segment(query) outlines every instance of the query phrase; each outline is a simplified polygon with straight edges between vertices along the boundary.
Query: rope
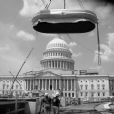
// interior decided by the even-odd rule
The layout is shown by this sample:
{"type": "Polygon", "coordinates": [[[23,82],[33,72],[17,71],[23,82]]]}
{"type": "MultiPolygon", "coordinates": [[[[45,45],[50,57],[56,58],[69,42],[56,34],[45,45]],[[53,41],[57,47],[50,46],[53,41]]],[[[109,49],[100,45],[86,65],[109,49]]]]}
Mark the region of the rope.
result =
{"type": "Polygon", "coordinates": [[[97,25],[97,36],[98,48],[98,65],[101,65],[101,61],[100,50],[100,40],[99,35],[99,31],[98,22],[97,25]]]}
{"type": "Polygon", "coordinates": [[[79,4],[82,9],[85,9],[83,3],[84,5],[83,0],[77,0],[79,4]]]}
{"type": "Polygon", "coordinates": [[[50,2],[48,4],[47,2],[45,6],[45,1],[43,0],[41,0],[44,5],[45,9],[48,9],[52,2],[52,0],[48,1],[50,2]]]}

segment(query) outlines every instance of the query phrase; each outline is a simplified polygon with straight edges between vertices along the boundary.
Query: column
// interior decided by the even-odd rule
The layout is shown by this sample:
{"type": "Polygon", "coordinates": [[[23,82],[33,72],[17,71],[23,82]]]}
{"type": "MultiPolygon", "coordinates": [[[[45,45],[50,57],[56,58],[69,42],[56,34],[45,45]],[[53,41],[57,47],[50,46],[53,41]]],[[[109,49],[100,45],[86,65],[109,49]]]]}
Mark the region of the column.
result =
{"type": "Polygon", "coordinates": [[[43,79],[43,90],[45,90],[45,79],[43,79]]]}
{"type": "Polygon", "coordinates": [[[40,79],[37,81],[39,81],[39,85],[38,89],[40,90],[40,79]]]}
{"type": "Polygon", "coordinates": [[[55,59],[54,61],[54,69],[55,67],[55,59]]]}
{"type": "Polygon", "coordinates": [[[29,85],[30,89],[28,90],[31,90],[31,80],[29,78],[29,85]]]}
{"type": "Polygon", "coordinates": [[[49,61],[47,61],[47,65],[48,67],[46,68],[49,68],[49,61]]]}
{"type": "Polygon", "coordinates": [[[43,85],[43,78],[42,80],[42,86],[41,90],[44,90],[43,85]]]}
{"type": "Polygon", "coordinates": [[[54,90],[54,79],[52,79],[52,90],[54,90]]]}
{"type": "Polygon", "coordinates": [[[28,80],[26,78],[26,90],[28,90],[28,80]]]}
{"type": "Polygon", "coordinates": [[[56,80],[56,91],[57,89],[57,78],[56,80]]]}
{"type": "Polygon", "coordinates": [[[58,70],[58,60],[55,62],[57,63],[57,67],[56,67],[58,70]]]}
{"type": "Polygon", "coordinates": [[[33,91],[34,89],[34,82],[35,82],[33,78],[33,91]]]}
{"type": "Polygon", "coordinates": [[[67,78],[67,91],[69,90],[68,86],[69,88],[68,80],[67,78]]]}
{"type": "Polygon", "coordinates": [[[48,67],[47,60],[46,62],[46,69],[48,67]]]}
{"type": "Polygon", "coordinates": [[[65,79],[63,79],[63,90],[65,90],[65,79]]]}
{"type": "Polygon", "coordinates": [[[27,79],[28,81],[28,91],[30,87],[29,84],[29,79],[27,79]]]}
{"type": "Polygon", "coordinates": [[[50,89],[50,78],[49,80],[49,91],[50,89]]]}
{"type": "Polygon", "coordinates": [[[71,78],[71,92],[73,90],[72,87],[72,82],[73,80],[71,78]]]}
{"type": "Polygon", "coordinates": [[[63,60],[63,69],[65,69],[65,65],[63,60]]]}
{"type": "Polygon", "coordinates": [[[59,79],[59,89],[61,89],[61,79],[59,79]]]}
{"type": "Polygon", "coordinates": [[[47,90],[47,79],[45,79],[45,90],[47,90]]]}

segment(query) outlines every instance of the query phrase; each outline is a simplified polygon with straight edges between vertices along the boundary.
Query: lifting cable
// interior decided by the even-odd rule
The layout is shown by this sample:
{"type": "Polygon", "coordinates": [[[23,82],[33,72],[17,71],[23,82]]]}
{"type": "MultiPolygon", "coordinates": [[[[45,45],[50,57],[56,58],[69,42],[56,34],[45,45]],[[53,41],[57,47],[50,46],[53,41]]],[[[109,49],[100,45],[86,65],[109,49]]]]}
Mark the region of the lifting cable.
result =
{"type": "Polygon", "coordinates": [[[83,3],[84,5],[83,0],[77,0],[79,4],[82,9],[85,9],[83,3]]]}
{"type": "Polygon", "coordinates": [[[101,59],[100,54],[101,56],[100,45],[100,41],[99,34],[99,30],[98,21],[97,24],[97,37],[98,49],[98,65],[101,65],[101,59]]]}
{"type": "Polygon", "coordinates": [[[48,4],[47,2],[45,6],[45,1],[43,0],[41,0],[44,5],[45,9],[48,9],[52,2],[52,0],[48,1],[50,2],[48,4]]]}

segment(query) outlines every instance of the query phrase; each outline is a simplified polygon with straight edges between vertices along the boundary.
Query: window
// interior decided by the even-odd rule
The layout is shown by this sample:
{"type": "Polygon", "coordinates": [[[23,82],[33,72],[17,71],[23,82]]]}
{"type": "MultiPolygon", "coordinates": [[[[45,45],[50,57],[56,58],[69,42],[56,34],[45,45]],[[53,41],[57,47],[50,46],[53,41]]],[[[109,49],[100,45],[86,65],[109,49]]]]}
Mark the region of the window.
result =
{"type": "Polygon", "coordinates": [[[83,89],[83,85],[80,85],[81,91],[83,89]]]}
{"type": "Polygon", "coordinates": [[[71,97],[71,94],[69,92],[68,96],[71,97]]]}
{"type": "Polygon", "coordinates": [[[100,92],[96,93],[99,95],[97,96],[100,96],[100,92]]]}
{"type": "Polygon", "coordinates": [[[3,84],[3,89],[5,89],[5,84],[3,84]]]}
{"type": "Polygon", "coordinates": [[[94,89],[94,85],[92,83],[91,85],[91,89],[94,89]]]}
{"type": "Polygon", "coordinates": [[[103,83],[102,87],[103,91],[105,89],[105,85],[103,83]]]}
{"type": "Polygon", "coordinates": [[[80,92],[80,96],[83,96],[83,92],[80,92]]]}
{"type": "Polygon", "coordinates": [[[18,85],[16,85],[16,89],[18,89],[18,85]]]}
{"type": "Polygon", "coordinates": [[[85,85],[85,89],[87,90],[88,89],[88,85],[85,85]]]}
{"type": "Polygon", "coordinates": [[[88,96],[88,92],[85,92],[85,96],[88,96]]]}
{"type": "Polygon", "coordinates": [[[74,93],[72,93],[72,97],[74,97],[74,93]]]}
{"type": "Polygon", "coordinates": [[[7,90],[9,87],[9,85],[7,85],[7,90]]]}
{"type": "Polygon", "coordinates": [[[100,84],[97,84],[97,89],[100,89],[100,84]]]}
{"type": "Polygon", "coordinates": [[[67,97],[67,93],[65,93],[65,97],[67,97]]]}
{"type": "Polygon", "coordinates": [[[94,97],[94,93],[92,91],[91,96],[92,97],[94,97]]]}
{"type": "Polygon", "coordinates": [[[102,95],[105,96],[105,93],[103,91],[102,95]]]}

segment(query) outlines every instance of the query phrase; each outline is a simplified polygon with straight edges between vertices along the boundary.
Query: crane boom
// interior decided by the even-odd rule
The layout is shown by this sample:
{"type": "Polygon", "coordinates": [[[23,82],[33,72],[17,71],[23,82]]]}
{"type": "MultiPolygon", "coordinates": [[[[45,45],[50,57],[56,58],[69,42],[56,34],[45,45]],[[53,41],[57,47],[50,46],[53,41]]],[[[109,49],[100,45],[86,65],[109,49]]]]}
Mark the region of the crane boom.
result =
{"type": "Polygon", "coordinates": [[[21,66],[19,70],[16,75],[16,76],[13,81],[12,85],[10,89],[10,92],[12,90],[14,82],[15,82],[19,74],[26,62],[33,50],[33,48],[32,48],[27,56],[21,66]]]}

